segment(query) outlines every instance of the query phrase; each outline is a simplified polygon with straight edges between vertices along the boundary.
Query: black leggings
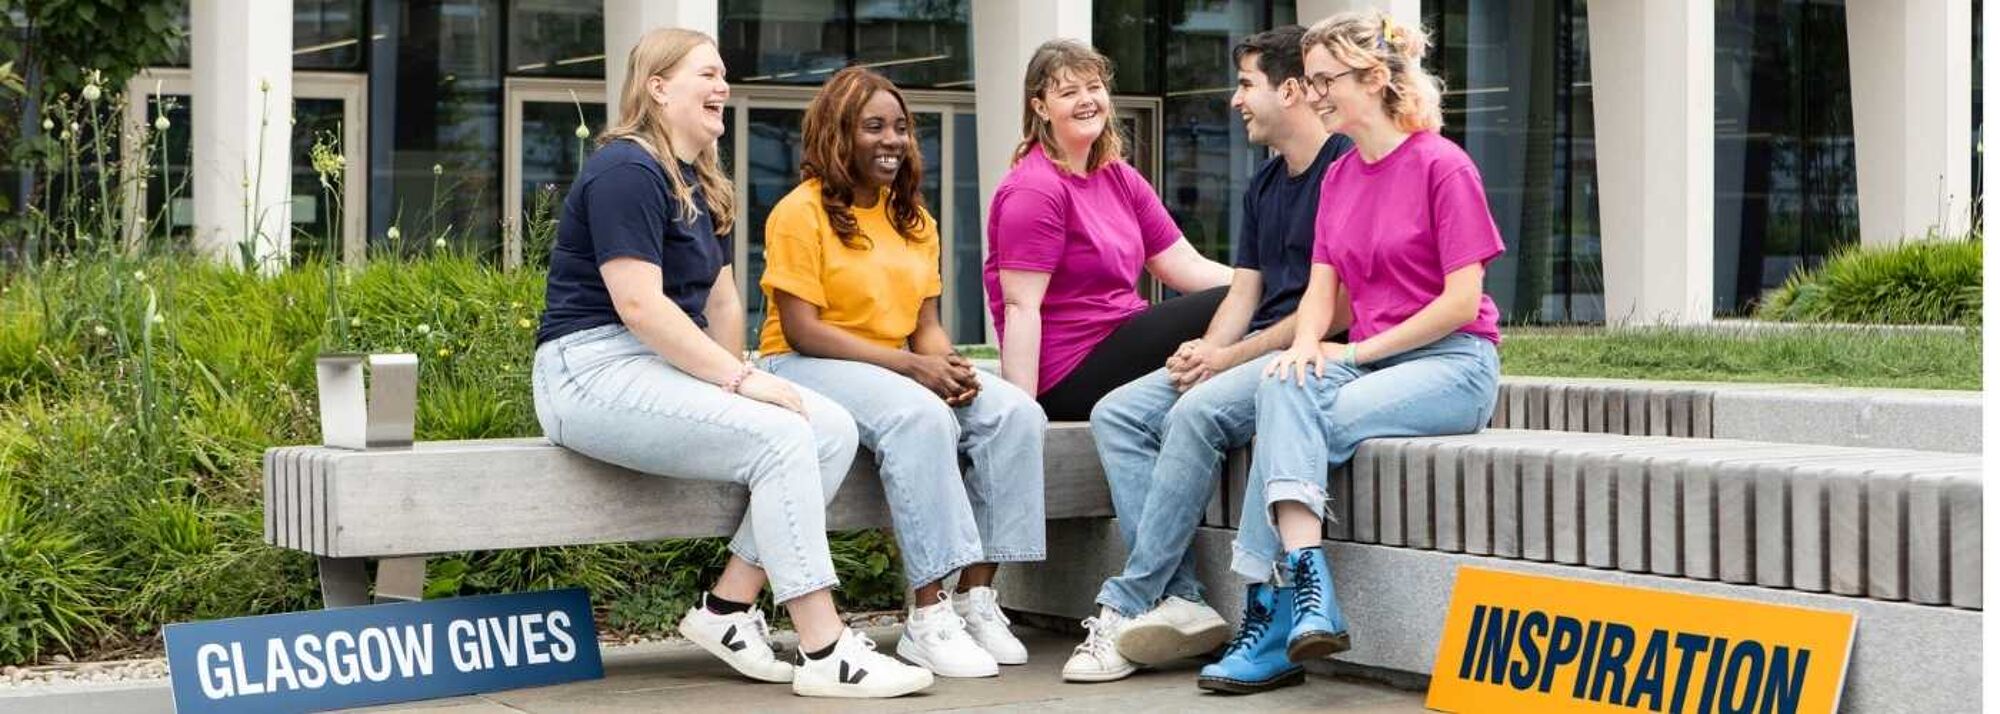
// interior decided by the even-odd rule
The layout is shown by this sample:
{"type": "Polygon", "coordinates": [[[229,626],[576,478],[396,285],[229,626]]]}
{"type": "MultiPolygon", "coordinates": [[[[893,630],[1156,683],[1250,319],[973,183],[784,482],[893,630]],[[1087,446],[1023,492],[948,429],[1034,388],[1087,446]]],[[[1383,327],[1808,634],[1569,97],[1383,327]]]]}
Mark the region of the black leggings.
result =
{"type": "Polygon", "coordinates": [[[1038,400],[1050,421],[1086,421],[1094,405],[1110,391],[1162,367],[1180,344],[1203,335],[1228,288],[1223,286],[1163,301],[1130,318],[1094,347],[1081,363],[1059,383],[1039,396],[1038,400]]]}

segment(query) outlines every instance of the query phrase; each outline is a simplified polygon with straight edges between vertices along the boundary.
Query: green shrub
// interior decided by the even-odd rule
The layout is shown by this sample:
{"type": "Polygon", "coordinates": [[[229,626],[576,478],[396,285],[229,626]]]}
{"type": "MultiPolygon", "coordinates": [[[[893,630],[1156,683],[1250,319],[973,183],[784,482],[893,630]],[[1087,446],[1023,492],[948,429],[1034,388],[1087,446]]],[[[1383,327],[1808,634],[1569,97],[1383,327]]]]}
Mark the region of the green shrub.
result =
{"type": "Polygon", "coordinates": [[[1785,284],[1765,295],[1756,313],[1758,318],[1777,321],[1933,325],[1977,325],[1981,319],[1982,301],[1981,286],[1982,244],[1980,240],[1934,238],[1888,246],[1851,246],[1841,249],[1817,269],[1796,272],[1785,284]]]}
{"type": "MultiPolygon", "coordinates": [[[[308,264],[274,276],[258,276],[191,258],[100,255],[0,275],[0,582],[0,665],[29,663],[59,652],[80,656],[158,646],[153,634],[166,623],[313,608],[319,601],[312,557],[262,543],[261,453],[270,446],[318,441],[313,359],[326,345],[371,352],[407,351],[421,356],[417,434],[424,440],[538,435],[529,387],[529,367],[545,278],[538,269],[504,273],[469,257],[438,251],[415,261],[377,260],[359,271],[308,264]],[[344,320],[333,325],[328,276],[344,320]]],[[[577,586],[591,588],[609,630],[656,632],[667,630],[726,560],[722,539],[452,554],[432,560],[426,593],[437,597],[577,586]]],[[[902,590],[891,538],[873,532],[833,536],[846,609],[899,607],[902,590]]]]}

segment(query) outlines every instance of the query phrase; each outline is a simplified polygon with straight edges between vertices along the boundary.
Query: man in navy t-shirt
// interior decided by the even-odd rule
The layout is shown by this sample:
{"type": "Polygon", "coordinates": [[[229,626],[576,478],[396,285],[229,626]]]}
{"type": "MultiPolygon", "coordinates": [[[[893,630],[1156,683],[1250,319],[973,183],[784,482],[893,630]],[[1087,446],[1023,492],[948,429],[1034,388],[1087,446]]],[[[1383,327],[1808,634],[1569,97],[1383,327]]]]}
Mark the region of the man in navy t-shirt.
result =
{"type": "MultiPolygon", "coordinates": [[[[1105,583],[1095,602],[1103,606],[1086,641],[1063,669],[1066,680],[1103,681],[1124,677],[1139,666],[1211,652],[1227,638],[1231,627],[1205,602],[1188,547],[1215,486],[1224,454],[1248,444],[1255,425],[1255,395],[1265,363],[1292,342],[1296,308],[1308,282],[1321,180],[1329,164],[1352,146],[1348,138],[1329,134],[1307,100],[1300,49],[1304,28],[1289,25],[1249,37],[1234,48],[1238,82],[1231,104],[1243,116],[1249,140],[1276,152],[1253,177],[1243,198],[1243,221],[1235,249],[1233,282],[1203,337],[1186,343],[1163,367],[1108,394],[1091,414],[1092,432],[1112,490],[1120,529],[1129,553],[1123,572],[1105,583]]],[[[1249,691],[1293,682],[1298,668],[1288,662],[1280,670],[1244,677],[1249,691]]]]}

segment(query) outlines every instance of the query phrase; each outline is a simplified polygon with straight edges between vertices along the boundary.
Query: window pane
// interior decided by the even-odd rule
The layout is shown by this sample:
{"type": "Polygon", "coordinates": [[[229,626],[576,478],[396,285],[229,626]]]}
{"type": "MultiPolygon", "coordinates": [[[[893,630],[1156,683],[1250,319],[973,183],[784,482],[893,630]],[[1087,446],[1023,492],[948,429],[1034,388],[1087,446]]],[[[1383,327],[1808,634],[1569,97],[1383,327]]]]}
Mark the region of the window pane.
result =
{"type": "MultiPolygon", "coordinates": [[[[579,106],[568,102],[524,102],[522,106],[521,149],[521,205],[524,213],[531,216],[541,207],[559,221],[563,198],[580,170],[583,161],[595,147],[597,134],[581,140],[574,135],[579,118],[579,106]]],[[[600,103],[581,103],[582,122],[601,131],[604,126],[605,106],[600,103]]]]}
{"type": "MultiPolygon", "coordinates": [[[[292,261],[294,265],[313,258],[330,257],[336,259],[340,256],[341,238],[334,222],[334,201],[340,199],[322,188],[311,162],[311,148],[316,140],[324,139],[337,146],[342,136],[344,101],[335,99],[301,99],[295,99],[291,144],[292,228],[292,261]]],[[[356,220],[359,207],[340,207],[341,221],[356,220]]]]}
{"type": "Polygon", "coordinates": [[[499,184],[501,84],[499,0],[431,0],[407,3],[375,0],[375,33],[384,38],[371,44],[370,105],[370,241],[380,241],[391,224],[399,227],[403,245],[383,247],[411,251],[429,248],[430,241],[446,236],[458,249],[496,258],[499,245],[499,184]]]}
{"type": "Polygon", "coordinates": [[[163,112],[171,124],[162,140],[154,143],[144,161],[153,171],[147,182],[146,214],[150,223],[148,241],[158,240],[157,236],[168,235],[165,245],[186,246],[192,237],[193,215],[191,164],[191,100],[185,95],[167,95],[148,99],[147,122],[154,122],[163,112]]]}
{"type": "Polygon", "coordinates": [[[817,84],[846,64],[852,53],[848,4],[837,0],[720,0],[720,44],[729,75],[734,81],[803,84],[817,84]]]}
{"type": "Polygon", "coordinates": [[[1162,85],[1154,68],[1159,52],[1160,21],[1165,0],[1097,0],[1093,3],[1092,43],[1112,61],[1114,69],[1113,92],[1123,94],[1157,94],[1162,85]]]}
{"type": "Polygon", "coordinates": [[[902,87],[969,87],[972,79],[972,59],[970,49],[970,10],[968,0],[936,0],[928,2],[908,2],[901,0],[863,0],[857,4],[855,30],[857,37],[855,62],[874,68],[902,87]]]}
{"type": "Polygon", "coordinates": [[[735,239],[747,241],[747,265],[739,266],[738,271],[747,293],[746,305],[748,344],[755,345],[767,308],[759,285],[764,266],[763,231],[770,212],[777,202],[796,186],[802,153],[802,129],[803,109],[752,108],[749,112],[747,212],[741,212],[735,239]]]}
{"type": "Polygon", "coordinates": [[[606,72],[602,4],[568,2],[561,0],[516,0],[510,4],[507,57],[508,72],[515,75],[602,78],[606,72]]]}
{"type": "Polygon", "coordinates": [[[983,209],[979,185],[976,114],[971,111],[953,114],[955,141],[951,149],[954,155],[955,171],[953,181],[954,215],[940,219],[954,237],[953,252],[947,258],[955,280],[954,304],[940,308],[955,341],[962,344],[981,343],[986,340],[984,327],[987,308],[983,279],[983,209]]]}
{"type": "Polygon", "coordinates": [[[1241,222],[1241,196],[1248,179],[1267,153],[1247,140],[1239,115],[1229,107],[1236,77],[1231,52],[1234,44],[1260,29],[1261,8],[1255,3],[1230,3],[1207,0],[1176,0],[1178,20],[1167,35],[1167,83],[1164,101],[1162,193],[1167,206],[1185,236],[1200,253],[1219,261],[1230,261],[1234,234],[1241,222]]]}
{"type": "Polygon", "coordinates": [[[358,71],[364,69],[362,39],[364,24],[362,0],[294,0],[294,45],[293,68],[298,69],[349,70],[358,71]]]}

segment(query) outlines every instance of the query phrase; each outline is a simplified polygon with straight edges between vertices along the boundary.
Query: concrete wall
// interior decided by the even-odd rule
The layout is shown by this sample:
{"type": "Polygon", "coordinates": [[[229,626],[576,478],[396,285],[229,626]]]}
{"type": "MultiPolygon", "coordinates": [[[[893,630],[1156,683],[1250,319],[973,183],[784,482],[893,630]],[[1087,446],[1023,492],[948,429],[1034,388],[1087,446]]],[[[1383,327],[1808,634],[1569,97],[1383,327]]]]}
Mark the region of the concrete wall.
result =
{"type": "Polygon", "coordinates": [[[1963,231],[1967,226],[1971,197],[1971,4],[1960,0],[1848,0],[1846,7],[1862,243],[1892,244],[1906,238],[1922,238],[1928,230],[1963,231]]]}

